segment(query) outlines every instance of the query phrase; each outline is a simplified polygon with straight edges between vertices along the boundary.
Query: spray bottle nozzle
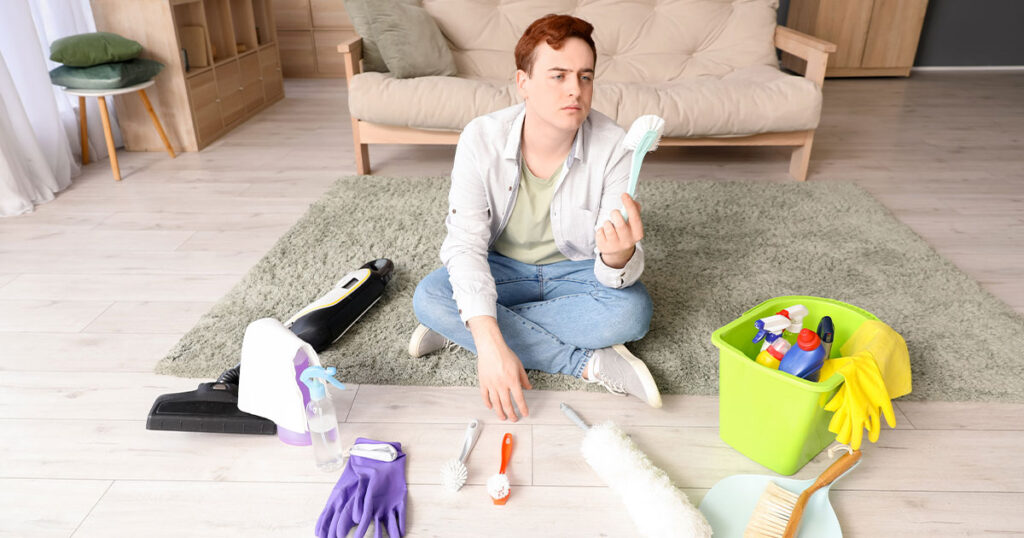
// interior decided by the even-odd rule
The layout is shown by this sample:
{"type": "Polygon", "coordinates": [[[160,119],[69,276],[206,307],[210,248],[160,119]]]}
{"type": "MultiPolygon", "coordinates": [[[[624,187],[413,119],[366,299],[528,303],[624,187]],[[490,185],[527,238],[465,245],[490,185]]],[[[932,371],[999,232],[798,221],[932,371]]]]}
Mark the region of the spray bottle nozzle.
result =
{"type": "Polygon", "coordinates": [[[777,337],[782,334],[783,330],[790,326],[791,322],[789,318],[783,315],[778,314],[754,321],[757,332],[752,342],[756,343],[764,339],[771,343],[777,337]]]}
{"type": "Polygon", "coordinates": [[[799,334],[803,327],[803,320],[809,313],[807,308],[801,304],[797,304],[785,309],[792,323],[786,330],[791,333],[799,334]]]}
{"type": "Polygon", "coordinates": [[[333,367],[324,368],[319,366],[308,366],[300,375],[300,379],[308,386],[311,400],[319,400],[324,398],[326,394],[326,388],[325,383],[329,382],[342,390],[346,389],[344,385],[333,377],[337,372],[337,368],[333,367]]]}

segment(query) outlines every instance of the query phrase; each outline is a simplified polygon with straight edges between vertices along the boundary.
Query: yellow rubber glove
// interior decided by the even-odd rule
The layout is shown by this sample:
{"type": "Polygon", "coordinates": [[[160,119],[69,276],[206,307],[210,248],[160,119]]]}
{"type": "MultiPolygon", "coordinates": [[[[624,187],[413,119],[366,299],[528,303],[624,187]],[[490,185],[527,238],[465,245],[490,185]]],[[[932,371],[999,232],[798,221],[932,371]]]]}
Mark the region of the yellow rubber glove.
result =
{"type": "Polygon", "coordinates": [[[846,386],[844,382],[839,388],[833,398],[823,407],[827,411],[832,411],[833,415],[828,426],[828,430],[838,434],[849,419],[849,414],[848,407],[844,406],[846,394],[846,386]]]}
{"type": "MultiPolygon", "coordinates": [[[[859,447],[861,441],[867,406],[861,400],[856,392],[849,388],[854,384],[844,382],[837,391],[836,395],[825,405],[824,410],[835,412],[829,426],[829,430],[837,434],[837,441],[859,447]]],[[[855,374],[853,368],[848,367],[845,374],[853,378],[855,374]]]]}
{"type": "MultiPolygon", "coordinates": [[[[890,428],[895,427],[895,418],[891,400],[884,380],[876,362],[868,353],[865,358],[859,361],[857,376],[858,383],[869,407],[869,411],[874,418],[876,433],[878,430],[880,410],[890,428]]],[[[873,435],[872,442],[877,441],[878,433],[873,435]]]]}
{"type": "Polygon", "coordinates": [[[897,398],[911,392],[911,369],[908,350],[905,341],[900,334],[881,321],[864,321],[842,346],[839,353],[845,357],[853,356],[865,351],[870,352],[880,371],[890,398],[897,398]]]}
{"type": "Polygon", "coordinates": [[[837,434],[837,441],[848,444],[855,450],[859,449],[862,443],[864,430],[868,429],[868,437],[871,442],[878,442],[882,415],[891,428],[896,426],[893,408],[877,365],[869,352],[863,352],[853,356],[825,361],[820,378],[826,379],[836,372],[844,377],[844,382],[830,401],[824,406],[825,410],[835,412],[827,429],[837,434]]]}

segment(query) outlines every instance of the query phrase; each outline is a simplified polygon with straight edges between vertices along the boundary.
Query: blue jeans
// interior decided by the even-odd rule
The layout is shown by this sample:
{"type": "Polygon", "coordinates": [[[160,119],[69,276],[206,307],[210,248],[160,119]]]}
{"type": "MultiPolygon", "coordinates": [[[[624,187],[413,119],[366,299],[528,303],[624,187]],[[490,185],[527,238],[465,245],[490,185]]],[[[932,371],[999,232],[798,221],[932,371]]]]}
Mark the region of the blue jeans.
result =
{"type": "MultiPolygon", "coordinates": [[[[507,345],[520,359],[525,368],[580,377],[593,350],[640,339],[648,332],[653,306],[645,287],[639,282],[626,288],[617,289],[606,287],[595,279],[592,260],[566,261],[545,265],[524,264],[491,251],[488,260],[497,291],[497,322],[507,345]]],[[[415,314],[420,323],[475,354],[476,350],[471,333],[460,318],[447,270],[442,267],[425,277],[417,286],[413,301],[415,314]]]]}

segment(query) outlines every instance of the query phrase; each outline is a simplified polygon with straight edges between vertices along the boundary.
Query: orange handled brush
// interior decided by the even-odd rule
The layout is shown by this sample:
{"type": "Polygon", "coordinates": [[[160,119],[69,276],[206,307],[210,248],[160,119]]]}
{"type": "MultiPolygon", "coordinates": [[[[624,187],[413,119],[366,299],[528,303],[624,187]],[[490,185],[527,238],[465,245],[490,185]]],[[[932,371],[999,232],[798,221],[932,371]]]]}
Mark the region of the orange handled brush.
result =
{"type": "Polygon", "coordinates": [[[500,469],[498,473],[490,477],[487,482],[487,489],[495,505],[505,505],[510,495],[510,483],[506,473],[508,464],[511,457],[513,445],[511,433],[506,433],[503,438],[502,443],[502,456],[500,469]]]}
{"type": "Polygon", "coordinates": [[[755,508],[744,534],[744,538],[768,537],[773,538],[795,538],[807,502],[816,491],[830,484],[857,463],[861,456],[861,452],[857,450],[843,455],[824,471],[813,484],[798,495],[783,488],[774,482],[769,482],[755,508]]]}

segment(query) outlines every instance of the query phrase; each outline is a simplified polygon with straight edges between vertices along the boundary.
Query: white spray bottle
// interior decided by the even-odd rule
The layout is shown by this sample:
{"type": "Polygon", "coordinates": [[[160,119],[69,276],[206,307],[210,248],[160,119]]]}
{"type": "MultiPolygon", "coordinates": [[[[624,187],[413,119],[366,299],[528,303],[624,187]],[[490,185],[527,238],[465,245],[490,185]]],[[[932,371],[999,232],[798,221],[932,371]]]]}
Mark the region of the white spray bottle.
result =
{"type": "Polygon", "coordinates": [[[787,308],[779,313],[789,317],[791,324],[785,330],[783,335],[791,344],[795,344],[799,334],[803,328],[803,323],[804,319],[809,313],[807,308],[803,304],[798,304],[787,308]]]}
{"type": "Polygon", "coordinates": [[[776,314],[755,321],[755,328],[757,332],[752,342],[756,342],[763,341],[760,351],[765,351],[792,323],[788,316],[780,314],[776,314]]]}
{"type": "Polygon", "coordinates": [[[343,390],[345,386],[333,377],[337,371],[334,367],[325,368],[318,366],[309,366],[299,376],[309,389],[310,400],[306,407],[306,415],[310,437],[318,469],[326,472],[336,470],[342,467],[345,461],[342,447],[340,442],[336,412],[331,399],[326,390],[326,383],[330,383],[343,390]]]}

